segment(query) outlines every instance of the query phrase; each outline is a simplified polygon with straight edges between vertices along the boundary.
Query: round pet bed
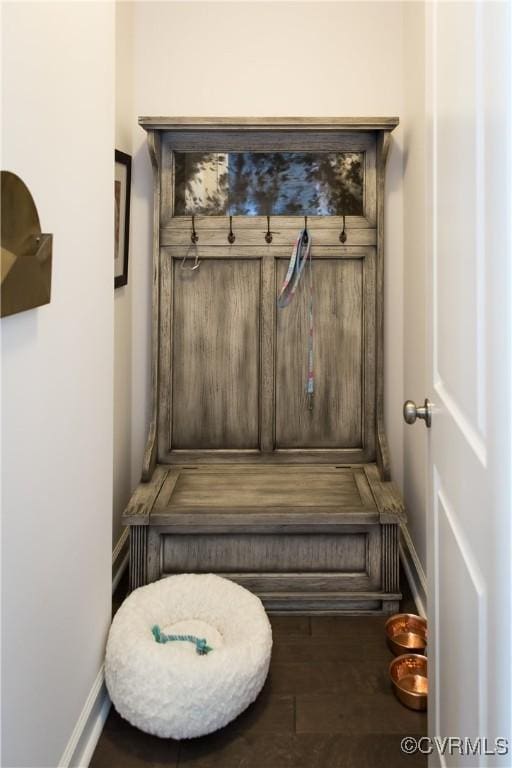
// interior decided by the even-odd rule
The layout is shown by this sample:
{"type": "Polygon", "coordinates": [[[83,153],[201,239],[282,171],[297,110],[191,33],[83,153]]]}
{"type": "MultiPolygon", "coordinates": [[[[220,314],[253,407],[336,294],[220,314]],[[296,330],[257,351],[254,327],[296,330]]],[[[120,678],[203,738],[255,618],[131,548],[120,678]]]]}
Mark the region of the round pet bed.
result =
{"type": "Polygon", "coordinates": [[[106,683],[112,702],[120,715],[133,725],[150,734],[178,739],[197,737],[217,730],[235,718],[254,701],[262,688],[268,672],[272,642],[270,623],[259,598],[235,583],[212,574],[184,574],[169,577],[135,590],[123,603],[114,618],[108,638],[105,667],[106,683]]]}

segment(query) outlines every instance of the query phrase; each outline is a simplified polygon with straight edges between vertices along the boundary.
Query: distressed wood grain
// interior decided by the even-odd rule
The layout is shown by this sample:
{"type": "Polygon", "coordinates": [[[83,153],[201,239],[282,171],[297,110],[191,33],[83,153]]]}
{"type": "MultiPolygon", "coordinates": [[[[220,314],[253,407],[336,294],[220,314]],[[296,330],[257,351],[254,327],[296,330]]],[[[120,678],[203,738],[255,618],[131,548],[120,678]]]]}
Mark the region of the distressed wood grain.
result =
{"type": "Polygon", "coordinates": [[[259,443],[260,310],[260,263],[252,260],[204,260],[198,270],[183,270],[180,262],[174,261],[174,287],[172,386],[172,446],[178,448],[257,448],[259,443]]]}
{"type": "Polygon", "coordinates": [[[149,481],[156,466],[158,451],[158,437],[157,433],[159,400],[158,393],[160,333],[160,315],[159,311],[160,303],[159,245],[160,231],[159,227],[160,207],[160,174],[161,144],[160,135],[152,131],[148,136],[148,148],[151,161],[153,176],[153,233],[152,256],[152,303],[153,307],[151,329],[151,418],[148,436],[144,453],[141,480],[145,482],[149,481]]]}
{"type": "Polygon", "coordinates": [[[199,127],[202,131],[224,129],[228,128],[238,131],[256,126],[261,129],[267,129],[272,130],[293,127],[302,130],[312,130],[316,132],[321,128],[328,130],[350,129],[355,130],[377,130],[386,129],[391,130],[399,124],[399,118],[395,116],[377,117],[373,116],[359,117],[302,117],[298,116],[276,117],[192,117],[174,116],[170,117],[158,116],[140,116],[138,120],[140,126],[150,130],[159,129],[167,130],[172,129],[185,130],[199,127]]]}
{"type": "Polygon", "coordinates": [[[267,510],[276,507],[291,508],[305,506],[317,508],[325,507],[342,508],[354,506],[375,509],[375,503],[370,493],[368,483],[361,469],[340,469],[335,472],[325,472],[319,467],[297,473],[275,468],[253,470],[240,467],[237,472],[224,472],[222,467],[218,467],[216,472],[205,472],[200,468],[193,470],[183,469],[170,472],[159,496],[156,509],[192,506],[212,510],[219,507],[260,507],[267,510]]]}
{"type": "MultiPolygon", "coordinates": [[[[295,220],[294,226],[286,228],[282,226],[280,221],[271,222],[271,229],[273,233],[273,241],[268,247],[265,241],[266,225],[260,227],[256,223],[251,227],[238,228],[233,222],[233,230],[236,235],[236,242],[237,246],[258,247],[261,254],[261,247],[272,250],[285,247],[290,251],[296,238],[298,230],[303,226],[304,220],[295,220]]],[[[346,246],[341,246],[339,239],[342,227],[320,227],[310,226],[308,217],[308,229],[312,234],[315,252],[322,248],[329,248],[341,253],[343,247],[373,245],[377,242],[376,231],[374,227],[349,227],[347,224],[345,229],[347,237],[346,246]]],[[[229,219],[225,221],[224,225],[212,226],[212,221],[200,220],[195,222],[195,226],[199,239],[199,247],[201,252],[204,247],[216,247],[220,253],[213,253],[212,257],[222,258],[221,254],[229,253],[227,246],[227,237],[229,230],[229,219]]],[[[189,247],[191,227],[189,219],[187,227],[168,226],[161,230],[161,246],[189,247]]]]}
{"type": "Polygon", "coordinates": [[[362,532],[350,534],[328,534],[318,533],[314,535],[292,533],[267,535],[263,534],[218,534],[172,535],[163,537],[162,567],[166,573],[172,568],[176,572],[199,572],[206,573],[221,568],[226,572],[277,572],[281,573],[294,572],[362,572],[366,574],[367,566],[367,535],[362,532]]]}
{"type": "MultiPolygon", "coordinates": [[[[276,445],[281,448],[312,448],[361,447],[363,443],[362,428],[363,388],[362,383],[364,358],[363,329],[363,290],[362,267],[360,260],[349,261],[316,259],[312,270],[314,325],[314,360],[315,390],[312,410],[308,410],[306,390],[309,288],[309,268],[307,267],[299,289],[290,305],[277,313],[276,363],[276,445]]],[[[278,260],[276,293],[284,277],[287,265],[284,260],[278,260]]]]}
{"type": "Polygon", "coordinates": [[[122,521],[124,525],[148,525],[150,514],[160,491],[169,472],[169,467],[164,465],[157,465],[149,481],[138,485],[122,515],[122,521]]]}
{"type": "Polygon", "coordinates": [[[141,483],[124,513],[124,522],[131,526],[131,588],[182,570],[215,571],[256,591],[270,611],[297,613],[388,613],[398,606],[398,533],[405,516],[400,493],[390,479],[389,458],[383,418],[384,386],[384,203],[386,159],[397,118],[140,118],[147,132],[154,177],[153,236],[152,411],[141,483]],[[315,399],[312,413],[305,408],[307,317],[305,284],[287,309],[276,311],[276,298],[301,216],[271,217],[272,244],[265,243],[266,217],[233,217],[234,244],[227,244],[228,216],[197,217],[199,271],[182,270],[181,261],[190,249],[191,216],[174,216],[174,151],[239,151],[357,151],[364,155],[363,215],[345,218],[346,243],[340,244],[342,217],[308,216],[308,229],[313,239],[315,330],[315,399]]]}

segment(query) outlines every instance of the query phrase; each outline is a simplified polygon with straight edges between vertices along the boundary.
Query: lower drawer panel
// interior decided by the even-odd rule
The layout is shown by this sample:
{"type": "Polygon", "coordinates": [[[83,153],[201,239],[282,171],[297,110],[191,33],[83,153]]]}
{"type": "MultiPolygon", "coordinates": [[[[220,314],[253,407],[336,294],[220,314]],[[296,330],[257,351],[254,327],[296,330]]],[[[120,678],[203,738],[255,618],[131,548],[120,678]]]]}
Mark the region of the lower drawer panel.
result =
{"type": "MultiPolygon", "coordinates": [[[[398,524],[377,524],[329,526],[329,530],[305,531],[290,529],[270,531],[222,531],[206,530],[191,532],[176,529],[173,525],[149,526],[145,551],[136,548],[131,552],[144,560],[147,582],[180,573],[215,573],[237,582],[259,596],[267,609],[274,612],[331,614],[344,613],[358,614],[397,612],[400,597],[398,574],[398,524]]],[[[131,569],[135,569],[136,563],[132,562],[131,569]]]]}
{"type": "Polygon", "coordinates": [[[217,573],[339,573],[364,574],[368,575],[380,573],[380,526],[369,526],[359,530],[345,531],[338,533],[302,533],[242,534],[238,533],[202,534],[178,534],[160,533],[160,562],[162,573],[181,573],[185,572],[206,573],[212,571],[217,573]]]}
{"type": "Polygon", "coordinates": [[[186,572],[263,573],[300,573],[323,572],[366,574],[371,570],[371,555],[374,531],[371,529],[357,532],[334,534],[296,534],[182,534],[162,535],[162,571],[166,573],[186,572]]]}

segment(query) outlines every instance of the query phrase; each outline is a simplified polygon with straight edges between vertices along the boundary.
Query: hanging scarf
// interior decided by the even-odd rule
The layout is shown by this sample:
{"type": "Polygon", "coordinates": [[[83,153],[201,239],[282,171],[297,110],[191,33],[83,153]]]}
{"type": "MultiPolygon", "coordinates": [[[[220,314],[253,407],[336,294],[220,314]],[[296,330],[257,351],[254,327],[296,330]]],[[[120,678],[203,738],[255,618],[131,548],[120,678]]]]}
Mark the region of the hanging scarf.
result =
{"type": "Polygon", "coordinates": [[[312,242],[311,236],[306,229],[302,229],[297,238],[290,259],[287,272],[277,299],[277,307],[282,309],[290,304],[296,292],[302,275],[307,263],[309,276],[309,328],[307,348],[307,368],[306,389],[308,409],[312,411],[313,405],[314,383],[313,360],[313,293],[311,248],[312,242]]]}

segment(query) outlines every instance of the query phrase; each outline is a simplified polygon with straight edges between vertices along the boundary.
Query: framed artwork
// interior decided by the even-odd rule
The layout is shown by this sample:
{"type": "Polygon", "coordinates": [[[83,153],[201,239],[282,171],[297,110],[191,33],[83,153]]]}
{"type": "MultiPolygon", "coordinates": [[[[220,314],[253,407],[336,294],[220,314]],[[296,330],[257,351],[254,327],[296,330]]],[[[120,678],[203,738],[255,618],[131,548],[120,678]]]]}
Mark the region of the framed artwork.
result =
{"type": "Polygon", "coordinates": [[[114,284],[116,288],[126,285],[128,280],[129,229],[130,215],[131,160],[131,156],[115,149],[115,171],[114,194],[115,216],[114,263],[114,284]]]}

